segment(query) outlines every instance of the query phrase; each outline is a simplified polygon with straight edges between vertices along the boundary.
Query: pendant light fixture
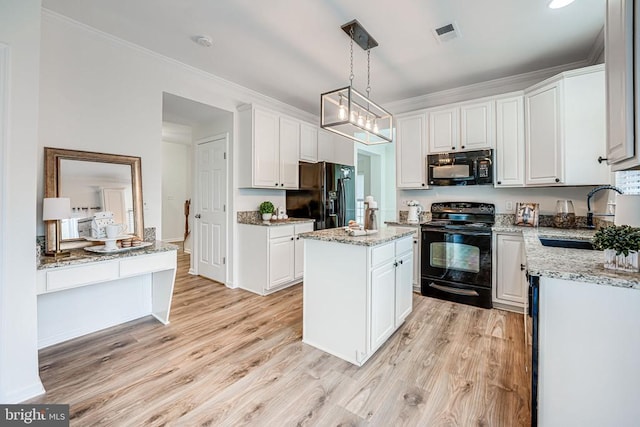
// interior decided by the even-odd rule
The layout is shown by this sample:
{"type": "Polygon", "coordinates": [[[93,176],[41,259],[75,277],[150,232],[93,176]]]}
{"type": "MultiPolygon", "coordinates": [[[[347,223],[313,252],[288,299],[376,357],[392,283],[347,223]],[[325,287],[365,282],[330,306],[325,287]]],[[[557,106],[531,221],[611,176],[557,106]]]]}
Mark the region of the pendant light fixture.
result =
{"type": "Polygon", "coordinates": [[[370,49],[379,45],[361,25],[356,19],[340,27],[350,36],[350,65],[349,86],[321,94],[321,127],[356,141],[369,145],[391,142],[392,138],[393,119],[391,114],[370,99],[370,49]],[[354,40],[367,54],[367,81],[366,96],[353,88],[353,46],[354,40]]]}

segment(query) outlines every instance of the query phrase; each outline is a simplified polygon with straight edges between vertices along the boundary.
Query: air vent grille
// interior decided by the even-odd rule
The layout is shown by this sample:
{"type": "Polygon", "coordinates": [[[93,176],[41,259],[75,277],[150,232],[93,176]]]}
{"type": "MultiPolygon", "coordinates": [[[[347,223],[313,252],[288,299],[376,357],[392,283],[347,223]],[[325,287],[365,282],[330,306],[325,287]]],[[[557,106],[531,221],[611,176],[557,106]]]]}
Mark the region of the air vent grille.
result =
{"type": "Polygon", "coordinates": [[[461,37],[459,29],[456,23],[454,22],[435,29],[433,31],[434,36],[438,42],[444,42],[452,40],[461,37]]]}

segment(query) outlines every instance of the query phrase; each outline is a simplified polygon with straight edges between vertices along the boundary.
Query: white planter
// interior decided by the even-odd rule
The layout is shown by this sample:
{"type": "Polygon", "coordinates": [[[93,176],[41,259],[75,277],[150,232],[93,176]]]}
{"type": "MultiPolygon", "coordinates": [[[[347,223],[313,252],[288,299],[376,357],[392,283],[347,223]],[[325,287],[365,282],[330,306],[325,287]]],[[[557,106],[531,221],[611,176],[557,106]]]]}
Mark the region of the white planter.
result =
{"type": "Polygon", "coordinates": [[[638,254],[637,252],[630,252],[628,256],[623,255],[625,254],[616,255],[616,251],[611,249],[605,249],[604,252],[605,261],[604,262],[604,268],[609,269],[625,271],[637,272],[639,271],[638,254]]]}
{"type": "Polygon", "coordinates": [[[263,213],[262,216],[263,221],[270,221],[272,216],[272,213],[263,213]]]}

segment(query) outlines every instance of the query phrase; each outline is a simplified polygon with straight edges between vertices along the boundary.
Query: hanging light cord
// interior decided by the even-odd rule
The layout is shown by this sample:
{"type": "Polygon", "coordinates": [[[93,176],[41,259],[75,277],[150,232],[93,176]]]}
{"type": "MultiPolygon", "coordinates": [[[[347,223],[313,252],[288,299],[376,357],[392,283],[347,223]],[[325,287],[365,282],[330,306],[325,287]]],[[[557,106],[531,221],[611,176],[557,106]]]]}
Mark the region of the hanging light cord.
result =
{"type": "Polygon", "coordinates": [[[350,30],[350,39],[351,37],[350,46],[350,73],[349,78],[350,82],[350,86],[353,86],[354,73],[353,72],[353,45],[354,37],[353,26],[350,30]]]}
{"type": "Polygon", "coordinates": [[[367,94],[367,98],[370,98],[370,93],[371,89],[370,84],[370,49],[367,49],[367,86],[366,90],[367,94]]]}

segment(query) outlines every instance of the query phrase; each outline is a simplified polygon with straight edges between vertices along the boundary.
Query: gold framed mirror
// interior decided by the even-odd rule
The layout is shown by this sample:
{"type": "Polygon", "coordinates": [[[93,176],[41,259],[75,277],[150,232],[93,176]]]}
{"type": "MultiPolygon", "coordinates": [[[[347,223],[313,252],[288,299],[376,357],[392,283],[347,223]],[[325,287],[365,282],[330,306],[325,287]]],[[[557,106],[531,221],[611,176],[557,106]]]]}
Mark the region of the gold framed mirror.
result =
{"type": "MultiPolygon", "coordinates": [[[[91,221],[95,212],[108,211],[114,212],[114,222],[127,224],[127,234],[132,234],[143,240],[144,236],[142,186],[140,157],[45,147],[44,177],[45,175],[44,197],[67,197],[71,199],[72,218],[63,222],[61,229],[62,233],[61,244],[65,248],[81,246],[77,243],[85,241],[84,237],[91,237],[91,221]]],[[[45,235],[47,247],[54,247],[56,236],[55,224],[48,222],[45,226],[45,235]]]]}

